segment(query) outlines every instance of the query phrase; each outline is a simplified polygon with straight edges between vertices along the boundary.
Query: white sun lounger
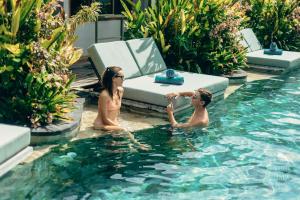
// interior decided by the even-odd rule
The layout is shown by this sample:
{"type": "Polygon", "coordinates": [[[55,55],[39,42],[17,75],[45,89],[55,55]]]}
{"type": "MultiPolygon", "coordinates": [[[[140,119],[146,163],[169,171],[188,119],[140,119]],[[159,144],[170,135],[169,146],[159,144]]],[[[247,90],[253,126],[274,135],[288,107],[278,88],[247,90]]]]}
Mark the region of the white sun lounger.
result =
{"type": "Polygon", "coordinates": [[[241,43],[242,45],[248,49],[247,58],[247,63],[250,64],[266,66],[273,67],[283,68],[285,70],[289,70],[300,67],[300,52],[287,51],[283,51],[283,55],[272,55],[264,54],[264,50],[263,50],[262,46],[251,28],[247,28],[240,31],[241,34],[243,39],[241,43]]]}
{"type": "Polygon", "coordinates": [[[29,128],[0,124],[0,177],[6,173],[15,166],[29,156],[32,152],[32,147],[29,147],[30,141],[30,130],[29,128]]]}
{"type": "MultiPolygon", "coordinates": [[[[122,67],[125,74],[125,80],[123,84],[124,92],[123,104],[138,109],[152,111],[165,114],[165,109],[168,104],[168,102],[165,95],[171,92],[193,91],[199,88],[205,88],[211,91],[214,97],[224,98],[224,92],[228,85],[228,79],[223,77],[177,71],[177,72],[184,77],[184,85],[176,85],[156,83],[154,81],[155,74],[160,73],[167,69],[166,65],[153,39],[151,38],[144,38],[142,39],[136,39],[125,41],[120,41],[94,44],[88,48],[88,52],[91,59],[94,64],[98,74],[102,74],[106,67],[111,66],[118,66],[122,67]]],[[[175,101],[174,110],[176,115],[190,106],[190,100],[182,97],[181,97],[175,101]]]]}

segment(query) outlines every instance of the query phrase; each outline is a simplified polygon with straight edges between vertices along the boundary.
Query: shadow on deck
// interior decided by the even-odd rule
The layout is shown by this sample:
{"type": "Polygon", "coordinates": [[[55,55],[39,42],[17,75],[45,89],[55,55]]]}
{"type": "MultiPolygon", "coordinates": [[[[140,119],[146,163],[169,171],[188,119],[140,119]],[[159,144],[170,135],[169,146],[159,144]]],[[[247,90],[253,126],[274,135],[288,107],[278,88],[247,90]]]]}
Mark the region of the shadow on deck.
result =
{"type": "Polygon", "coordinates": [[[72,83],[71,87],[75,90],[79,90],[83,88],[92,88],[98,83],[98,79],[90,63],[87,59],[82,59],[72,65],[70,69],[71,69],[72,73],[76,75],[76,80],[72,83]]]}

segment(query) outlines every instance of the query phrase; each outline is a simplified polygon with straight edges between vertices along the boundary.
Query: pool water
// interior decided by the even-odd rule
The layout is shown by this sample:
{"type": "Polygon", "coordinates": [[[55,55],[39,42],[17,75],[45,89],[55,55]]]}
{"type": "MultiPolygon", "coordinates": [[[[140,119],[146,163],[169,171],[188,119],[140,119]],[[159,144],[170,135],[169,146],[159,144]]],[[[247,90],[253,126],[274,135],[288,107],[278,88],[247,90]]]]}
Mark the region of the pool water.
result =
{"type": "MultiPolygon", "coordinates": [[[[12,172],[0,179],[0,199],[93,199],[141,199],[145,200],[162,199],[254,199],[300,199],[300,71],[288,75],[265,81],[258,81],[247,84],[226,99],[215,104],[209,108],[211,123],[208,128],[181,131],[177,130],[171,132],[168,126],[161,126],[151,129],[135,132],[134,137],[124,133],[117,133],[93,139],[85,139],[60,145],[41,158],[31,163],[16,167],[12,172]]],[[[183,122],[190,112],[180,118],[183,122]]]]}

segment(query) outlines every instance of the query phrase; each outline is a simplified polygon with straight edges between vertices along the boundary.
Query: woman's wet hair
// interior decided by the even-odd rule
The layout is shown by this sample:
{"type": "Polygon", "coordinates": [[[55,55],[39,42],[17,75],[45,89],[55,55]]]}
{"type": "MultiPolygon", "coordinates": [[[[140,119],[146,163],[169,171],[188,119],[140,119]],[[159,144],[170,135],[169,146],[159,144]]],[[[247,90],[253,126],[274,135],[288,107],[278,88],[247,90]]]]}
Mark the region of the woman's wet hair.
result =
{"type": "Polygon", "coordinates": [[[201,88],[200,87],[197,91],[199,92],[201,99],[201,101],[204,101],[204,103],[203,107],[205,107],[210,103],[212,99],[212,95],[208,90],[201,88]]]}
{"type": "Polygon", "coordinates": [[[112,87],[113,85],[112,78],[118,75],[119,71],[123,70],[122,69],[121,67],[115,66],[109,66],[111,67],[107,67],[105,71],[103,72],[101,82],[101,88],[100,92],[105,89],[107,90],[111,98],[113,99],[113,94],[112,87]]]}

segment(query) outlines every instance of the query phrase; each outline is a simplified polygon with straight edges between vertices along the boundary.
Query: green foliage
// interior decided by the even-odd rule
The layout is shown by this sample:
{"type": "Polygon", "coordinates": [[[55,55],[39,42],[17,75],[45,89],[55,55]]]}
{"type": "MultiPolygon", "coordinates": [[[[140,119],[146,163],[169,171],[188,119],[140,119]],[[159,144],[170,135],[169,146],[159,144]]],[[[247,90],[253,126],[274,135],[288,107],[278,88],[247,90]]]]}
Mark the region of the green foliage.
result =
{"type": "Polygon", "coordinates": [[[141,1],[139,0],[135,3],[129,0],[126,1],[134,8],[131,12],[123,1],[122,3],[125,11],[123,13],[127,18],[127,30],[124,35],[126,39],[146,37],[153,37],[158,45],[160,50],[163,55],[168,66],[172,66],[177,69],[195,72],[201,72],[212,74],[230,73],[234,70],[244,66],[245,64],[245,52],[238,42],[239,38],[235,35],[242,21],[243,16],[240,12],[233,16],[233,11],[238,4],[228,0],[167,0],[158,0],[155,6],[143,10],[141,7],[141,1]]]}
{"type": "Polygon", "coordinates": [[[291,50],[300,51],[300,0],[247,0],[243,2],[246,7],[247,11],[246,13],[249,18],[248,26],[252,28],[261,42],[264,47],[269,47],[271,41],[275,41],[279,47],[287,50],[291,50]]]}
{"type": "Polygon", "coordinates": [[[69,70],[68,67],[78,60],[82,53],[81,49],[77,49],[73,47],[75,39],[74,31],[77,25],[90,20],[94,20],[98,16],[99,4],[95,3],[88,7],[84,7],[78,14],[67,20],[64,19],[64,14],[63,9],[57,0],[46,1],[40,0],[0,0],[0,20],[3,22],[0,27],[0,121],[10,123],[25,124],[34,127],[51,123],[57,120],[68,120],[66,113],[73,109],[73,104],[76,96],[70,90],[70,85],[74,79],[69,70]]]}
{"type": "Polygon", "coordinates": [[[197,38],[197,61],[200,65],[203,72],[209,74],[229,74],[240,68],[246,66],[246,51],[239,43],[240,38],[236,35],[241,27],[244,20],[244,13],[240,11],[240,4],[230,0],[195,0],[195,14],[197,22],[201,25],[200,34],[197,38]]]}

